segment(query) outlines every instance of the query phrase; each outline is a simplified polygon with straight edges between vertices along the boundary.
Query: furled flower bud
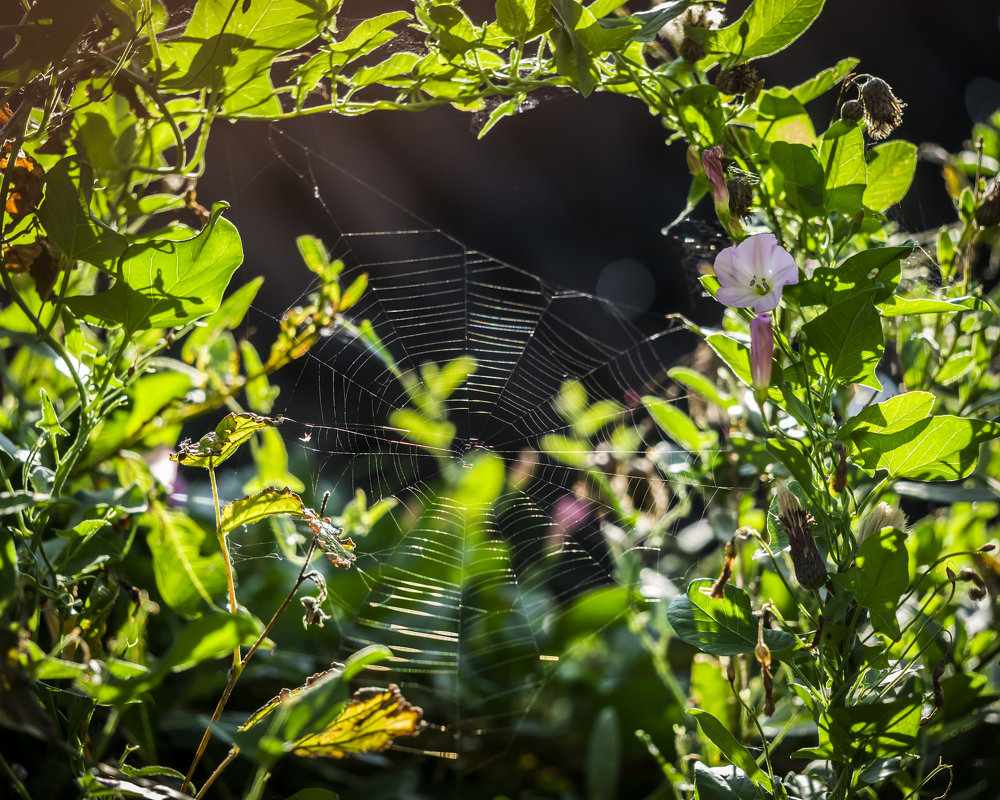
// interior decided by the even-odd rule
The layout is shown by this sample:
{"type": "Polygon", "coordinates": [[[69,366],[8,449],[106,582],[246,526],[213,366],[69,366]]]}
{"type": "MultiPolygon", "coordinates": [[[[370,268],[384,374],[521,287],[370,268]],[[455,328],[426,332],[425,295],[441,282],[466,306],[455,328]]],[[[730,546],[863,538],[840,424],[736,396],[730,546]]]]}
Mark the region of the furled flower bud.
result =
{"type": "Polygon", "coordinates": [[[758,314],[751,322],[750,329],[751,333],[750,352],[751,381],[758,404],[766,400],[767,390],[771,380],[773,354],[774,348],[774,334],[770,314],[758,314]]]}
{"type": "Polygon", "coordinates": [[[991,227],[1000,224],[1000,174],[988,184],[984,195],[975,211],[975,221],[982,227],[991,227]]]}
{"type": "Polygon", "coordinates": [[[777,481],[775,493],[779,509],[779,516],[789,536],[790,554],[796,579],[804,589],[817,589],[824,585],[828,576],[825,562],[818,550],[810,530],[810,518],[795,495],[791,491],[784,481],[777,481]]]}
{"type": "Polygon", "coordinates": [[[892,506],[884,502],[880,502],[863,517],[858,526],[857,540],[859,544],[871,535],[876,534],[884,528],[892,528],[896,530],[906,531],[907,519],[900,509],[892,506]]]}
{"type": "Polygon", "coordinates": [[[728,207],[729,195],[722,162],[723,152],[721,147],[717,146],[702,152],[702,163],[705,175],[709,182],[712,190],[714,203],[718,206],[724,204],[728,207]]]}
{"type": "Polygon", "coordinates": [[[857,100],[848,100],[842,104],[840,111],[840,115],[842,119],[858,122],[864,117],[864,107],[861,101],[857,100]]]}
{"type": "Polygon", "coordinates": [[[750,181],[742,176],[735,176],[727,179],[726,184],[729,195],[729,208],[731,216],[738,219],[749,217],[749,211],[753,201],[753,192],[750,181]]]}
{"type": "Polygon", "coordinates": [[[738,95],[752,93],[756,88],[759,77],[757,71],[752,65],[744,63],[736,65],[719,73],[716,77],[715,84],[721,93],[728,95],[738,95]]]}
{"type": "Polygon", "coordinates": [[[885,81],[875,77],[869,77],[861,88],[861,96],[868,124],[868,130],[870,137],[877,140],[886,138],[902,121],[901,110],[906,104],[900,102],[893,92],[891,87],[885,81]]]}

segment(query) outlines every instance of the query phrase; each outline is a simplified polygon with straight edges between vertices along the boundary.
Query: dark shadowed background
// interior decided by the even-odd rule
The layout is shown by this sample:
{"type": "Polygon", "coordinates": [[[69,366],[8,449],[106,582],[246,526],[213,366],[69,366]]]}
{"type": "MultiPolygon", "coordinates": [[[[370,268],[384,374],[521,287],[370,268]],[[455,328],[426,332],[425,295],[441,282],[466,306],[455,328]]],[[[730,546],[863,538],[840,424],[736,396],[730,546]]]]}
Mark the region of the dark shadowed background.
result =
{"type": "MultiPolygon", "coordinates": [[[[473,116],[446,107],[420,113],[378,112],[359,118],[320,116],[279,124],[218,124],[208,153],[208,172],[199,184],[199,201],[228,200],[247,249],[246,277],[265,273],[268,287],[256,303],[273,315],[294,302],[307,282],[293,239],[304,232],[320,236],[333,248],[340,233],[437,227],[466,245],[553,282],[659,312],[711,313],[684,275],[678,247],[659,232],[682,208],[689,181],[682,145],[665,146],[663,128],[638,100],[600,93],[585,99],[569,94],[542,100],[536,108],[505,120],[478,141],[473,116]]],[[[897,136],[916,142],[934,141],[954,152],[969,137],[971,124],[1000,107],[1000,5],[994,0],[829,0],[819,19],[805,35],[784,52],[756,64],[768,84],[795,85],[847,55],[862,59],[857,70],[884,77],[907,105],[897,136]]],[[[954,218],[935,166],[920,163],[913,195],[889,214],[910,230],[926,229],[954,218]]],[[[835,91],[809,105],[818,130],[824,130],[833,111],[835,91]]],[[[712,207],[705,201],[694,216],[712,221],[712,207]]],[[[748,2],[729,3],[729,19],[735,19],[748,2]]],[[[341,18],[342,31],[352,24],[341,18]]]]}

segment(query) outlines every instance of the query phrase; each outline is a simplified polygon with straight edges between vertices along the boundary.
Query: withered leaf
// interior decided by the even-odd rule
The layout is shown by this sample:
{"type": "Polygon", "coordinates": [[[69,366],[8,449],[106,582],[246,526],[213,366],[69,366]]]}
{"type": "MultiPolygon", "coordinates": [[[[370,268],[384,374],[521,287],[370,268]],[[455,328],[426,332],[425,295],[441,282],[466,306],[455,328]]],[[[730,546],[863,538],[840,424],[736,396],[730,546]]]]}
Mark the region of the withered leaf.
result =
{"type": "MultiPolygon", "coordinates": [[[[34,158],[21,151],[16,157],[5,203],[5,211],[15,223],[35,210],[42,199],[44,182],[44,170],[34,158]]],[[[0,173],[7,170],[11,149],[11,142],[4,142],[0,155],[0,173]]]]}

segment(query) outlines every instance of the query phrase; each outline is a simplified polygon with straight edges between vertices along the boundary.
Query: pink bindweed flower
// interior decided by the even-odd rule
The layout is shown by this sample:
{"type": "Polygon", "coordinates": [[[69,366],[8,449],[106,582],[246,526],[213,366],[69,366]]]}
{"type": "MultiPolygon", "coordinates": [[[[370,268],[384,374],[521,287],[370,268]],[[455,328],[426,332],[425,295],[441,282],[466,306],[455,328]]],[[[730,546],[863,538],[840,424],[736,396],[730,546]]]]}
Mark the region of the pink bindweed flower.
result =
{"type": "Polygon", "coordinates": [[[798,282],[798,268],[792,256],[779,244],[774,234],[764,233],[748,237],[738,244],[725,249],[718,254],[715,261],[715,272],[720,284],[715,298],[726,305],[736,308],[750,307],[759,315],[777,308],[783,287],[798,282]]]}
{"type": "Polygon", "coordinates": [[[760,314],[751,321],[750,330],[751,335],[750,354],[751,380],[755,395],[759,398],[765,397],[771,379],[773,354],[775,341],[771,318],[769,314],[760,314]]]}

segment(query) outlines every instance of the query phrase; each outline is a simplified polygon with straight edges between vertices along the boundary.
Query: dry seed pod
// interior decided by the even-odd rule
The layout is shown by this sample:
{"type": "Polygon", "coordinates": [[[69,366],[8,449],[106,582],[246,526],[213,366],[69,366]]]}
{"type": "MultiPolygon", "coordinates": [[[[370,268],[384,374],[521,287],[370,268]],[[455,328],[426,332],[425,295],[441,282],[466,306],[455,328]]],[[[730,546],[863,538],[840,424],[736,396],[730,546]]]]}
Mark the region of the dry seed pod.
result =
{"type": "Polygon", "coordinates": [[[842,119],[858,122],[864,117],[864,107],[861,101],[857,100],[848,100],[842,104],[840,111],[840,115],[842,119]]]}
{"type": "Polygon", "coordinates": [[[975,221],[982,227],[991,227],[1000,224],[1000,176],[995,176],[987,186],[983,197],[975,211],[975,221]]]}
{"type": "Polygon", "coordinates": [[[790,554],[796,579],[804,589],[817,589],[825,584],[827,577],[826,564],[819,552],[810,530],[809,517],[796,496],[788,488],[784,481],[778,481],[775,492],[779,508],[779,515],[789,535],[790,554]]]}
{"type": "Polygon", "coordinates": [[[747,94],[753,92],[756,87],[759,78],[756,70],[751,64],[740,64],[722,71],[716,76],[715,84],[722,94],[733,95],[747,94]]]}
{"type": "Polygon", "coordinates": [[[726,184],[729,194],[729,207],[730,213],[733,217],[746,219],[749,215],[749,211],[753,201],[753,191],[750,181],[741,176],[735,176],[727,179],[726,184]]]}
{"type": "Polygon", "coordinates": [[[906,104],[900,102],[893,92],[891,87],[884,80],[870,76],[861,88],[861,96],[868,124],[868,131],[871,138],[878,140],[886,138],[902,121],[901,110],[906,104]]]}

